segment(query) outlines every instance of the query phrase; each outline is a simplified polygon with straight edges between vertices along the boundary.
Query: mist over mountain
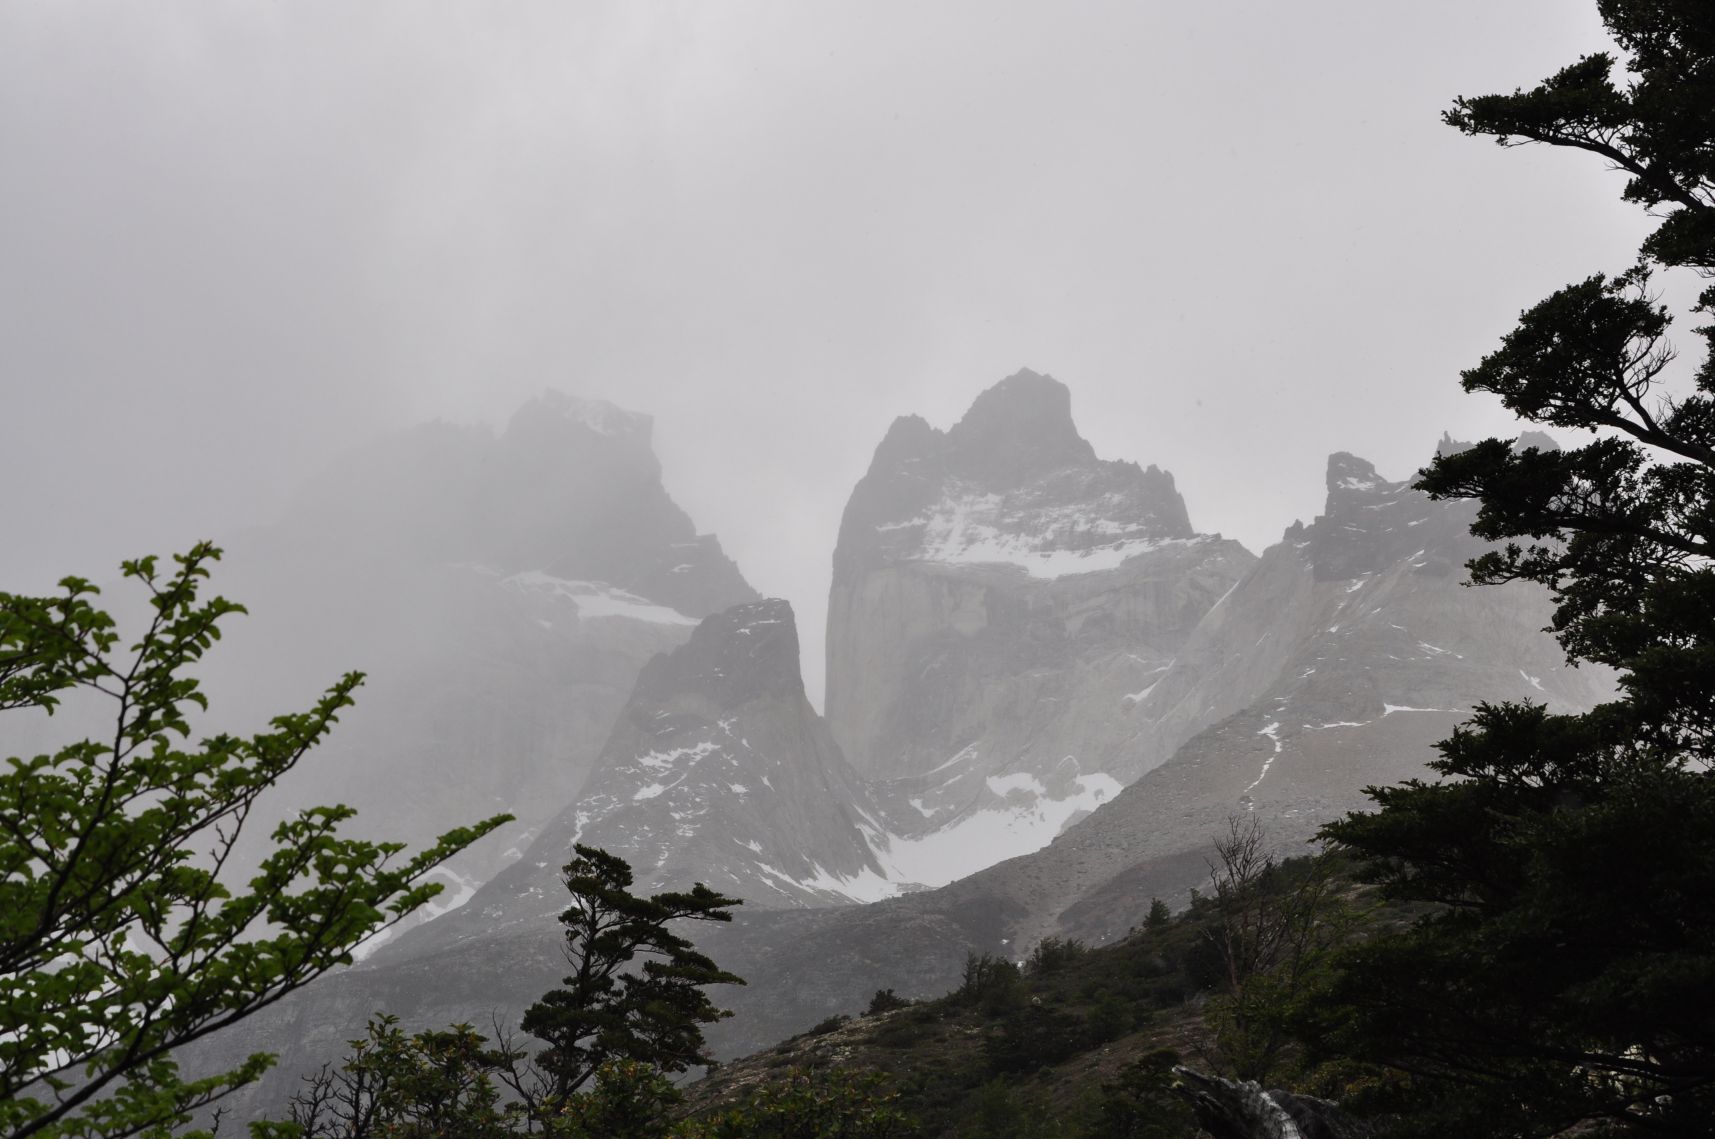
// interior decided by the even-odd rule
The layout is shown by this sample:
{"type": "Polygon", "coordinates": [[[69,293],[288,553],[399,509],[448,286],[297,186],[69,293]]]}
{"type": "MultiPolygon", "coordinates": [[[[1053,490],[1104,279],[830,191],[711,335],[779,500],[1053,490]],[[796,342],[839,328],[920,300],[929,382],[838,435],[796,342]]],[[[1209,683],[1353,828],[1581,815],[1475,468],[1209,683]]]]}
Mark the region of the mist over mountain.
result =
{"type": "Polygon", "coordinates": [[[217,586],[249,607],[249,616],[233,621],[209,685],[220,722],[248,726],[308,700],[348,668],[366,670],[369,679],[325,746],[310,754],[265,802],[279,813],[312,803],[348,802],[369,834],[417,845],[451,827],[504,811],[519,819],[439,872],[451,888],[436,910],[456,904],[527,847],[531,833],[576,797],[645,663],[684,642],[704,615],[757,596],[711,534],[701,534],[662,487],[649,416],[550,392],[520,407],[502,432],[434,424],[386,437],[350,453],[298,493],[279,523],[233,536],[217,586]]]}
{"type": "MultiPolygon", "coordinates": [[[[391,689],[376,728],[410,714],[455,724],[465,708],[501,706],[504,731],[455,787],[422,777],[424,752],[382,763],[381,779],[427,785],[406,807],[410,818],[470,818],[482,799],[526,817],[505,848],[463,870],[456,907],[241,1029],[249,1045],[284,1051],[283,1073],[325,1057],[379,1007],[421,1025],[513,1018],[557,977],[559,868],[579,840],[625,856],[645,891],[702,883],[746,899],[736,923],[699,933],[699,945],[752,984],[723,997],[738,1014],[710,1035],[721,1055],[747,1051],[863,1002],[877,987],[924,995],[946,989],[969,950],[1016,956],[1051,934],[1105,942],[1138,923],[1155,896],[1179,903],[1206,875],[1211,841],[1232,816],[1255,815],[1279,851],[1301,849],[1321,824],[1366,804],[1361,788],[1424,773],[1432,746],[1480,700],[1532,698],[1564,710],[1588,708],[1612,691],[1611,676],[1570,667],[1548,634],[1549,597],[1532,584],[1467,590],[1461,565],[1484,548],[1470,536],[1471,504],[1433,501],[1349,453],[1327,459],[1325,511],[1255,557],[1230,540],[1195,533],[1169,474],[1096,456],[1071,423],[1067,388],[1026,370],[985,391],[951,430],[898,419],[848,504],[833,565],[827,721],[805,699],[795,618],[786,601],[754,599],[712,538],[700,538],[660,490],[642,416],[589,406],[543,403],[496,440],[437,429],[399,446],[433,470],[420,508],[380,527],[375,566],[415,563],[440,593],[396,594],[369,634],[413,635],[411,682],[391,689]],[[539,533],[494,526],[490,508],[514,488],[539,533]],[[487,661],[483,684],[436,655],[459,643],[454,662],[487,661]],[[432,522],[443,508],[465,522],[446,533],[432,522]],[[697,597],[734,601],[696,619],[697,597]]],[[[275,535],[314,533],[308,507],[275,535]]],[[[283,1094],[278,1080],[259,1089],[252,1102],[283,1094]]]]}

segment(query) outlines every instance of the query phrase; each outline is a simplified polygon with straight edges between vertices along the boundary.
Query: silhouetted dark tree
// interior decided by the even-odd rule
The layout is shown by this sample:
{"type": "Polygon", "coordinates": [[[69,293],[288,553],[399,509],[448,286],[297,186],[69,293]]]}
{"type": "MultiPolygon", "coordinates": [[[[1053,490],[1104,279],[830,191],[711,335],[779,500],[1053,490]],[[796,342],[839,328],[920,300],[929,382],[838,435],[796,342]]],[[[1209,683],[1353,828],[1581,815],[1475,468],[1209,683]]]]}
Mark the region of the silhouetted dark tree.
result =
{"type": "MultiPolygon", "coordinates": [[[[1554,630],[1571,657],[1619,669],[1622,698],[1585,715],[1554,715],[1534,705],[1487,705],[1440,747],[1439,780],[1371,791],[1379,810],[1328,827],[1393,898],[1432,904],[1428,917],[1357,949],[1328,1005],[1327,1046],[1377,1058],[1411,1078],[1396,1084],[1399,1134],[1550,1135],[1588,1119],[1642,1134],[1715,1135],[1715,774],[1715,366],[1709,353],[1715,322],[1696,328],[1704,358],[1681,381],[1674,376],[1669,311],[1652,291],[1652,272],[1674,267],[1715,276],[1715,5],[1703,0],[1601,0],[1600,10],[1624,57],[1588,56],[1529,91],[1457,100],[1446,121],[1469,134],[1590,151],[1627,176],[1624,195],[1660,219],[1633,268],[1569,285],[1527,311],[1499,348],[1463,376],[1467,390],[1493,393],[1524,420],[1594,433],[1582,446],[1549,452],[1492,439],[1437,460],[1417,484],[1436,498],[1475,498],[1482,504],[1473,532],[1500,545],[1470,564],[1475,582],[1536,581],[1555,591],[1554,630]]],[[[1706,287],[1694,311],[1715,313],[1715,286],[1706,287]]]]}
{"type": "Polygon", "coordinates": [[[586,1084],[610,1057],[642,1061],[669,1073],[708,1063],[702,1028],[731,1014],[714,1006],[704,988],[714,984],[744,984],[741,978],[722,970],[671,927],[678,921],[732,921],[731,908],[741,903],[698,884],[691,890],[643,897],[630,893],[633,874],[625,860],[598,848],[578,844],[563,877],[573,903],[558,917],[565,930],[565,952],[572,969],[560,988],[547,993],[524,1013],[522,1028],[548,1045],[534,1060],[546,1079],[544,1094],[560,1101],[586,1084]]]}

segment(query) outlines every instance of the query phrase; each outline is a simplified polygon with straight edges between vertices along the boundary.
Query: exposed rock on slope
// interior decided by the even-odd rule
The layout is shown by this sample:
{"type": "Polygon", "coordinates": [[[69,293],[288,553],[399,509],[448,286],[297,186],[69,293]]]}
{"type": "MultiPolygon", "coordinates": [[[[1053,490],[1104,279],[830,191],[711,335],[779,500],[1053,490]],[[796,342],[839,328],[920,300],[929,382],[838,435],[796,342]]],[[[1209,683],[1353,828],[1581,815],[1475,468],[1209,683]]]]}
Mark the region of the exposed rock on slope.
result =
{"type": "Polygon", "coordinates": [[[891,828],[903,836],[888,854],[899,878],[938,883],[1043,844],[1069,820],[1091,810],[1168,753],[1160,732],[1141,735],[1140,703],[1203,616],[1255,560],[1238,543],[1194,533],[1170,474],[1131,463],[1099,460],[1072,423],[1068,389],[1051,378],[1023,370],[982,393],[959,423],[944,433],[911,416],[895,421],[847,506],[835,555],[828,630],[828,717],[832,731],[856,769],[889,785],[882,792],[891,828]]]}
{"type": "Polygon", "coordinates": [[[1224,717],[1035,859],[995,868],[992,882],[1035,916],[1018,934],[1029,941],[1054,931],[1101,941],[1139,921],[1152,896],[1177,898],[1202,876],[1201,855],[1234,811],[1256,812],[1275,842],[1289,849],[1310,839],[1323,822],[1368,804],[1361,788],[1425,774],[1433,746],[1481,700],[1532,699],[1562,710],[1589,708],[1613,691],[1605,670],[1572,668],[1546,632],[1552,606],[1546,592],[1529,583],[1467,589],[1463,563],[1483,548],[1467,532],[1475,508],[1465,503],[1434,503],[1404,483],[1384,481],[1366,461],[1338,453],[1329,460],[1327,511],[1308,527],[1294,526],[1199,629],[1159,687],[1171,709],[1186,705],[1224,717]]]}
{"type": "Polygon", "coordinates": [[[891,894],[864,832],[877,833],[866,793],[804,695],[793,612],[786,601],[766,600],[732,607],[703,621],[684,645],[654,658],[642,671],[581,795],[546,824],[522,858],[480,889],[465,907],[402,939],[375,957],[378,962],[431,953],[474,937],[489,938],[548,928],[567,902],[559,873],[576,841],[598,846],[627,859],[633,869],[638,893],[687,888],[696,881],[743,899],[749,909],[843,903],[891,894]]]}
{"type": "Polygon", "coordinates": [[[799,644],[792,609],[781,599],[734,607],[703,621],[685,646],[647,665],[591,780],[573,812],[584,840],[629,858],[643,887],[658,889],[701,881],[756,906],[798,905],[871,900],[894,892],[881,874],[863,830],[879,832],[864,789],[805,696],[799,665],[799,644]]]}

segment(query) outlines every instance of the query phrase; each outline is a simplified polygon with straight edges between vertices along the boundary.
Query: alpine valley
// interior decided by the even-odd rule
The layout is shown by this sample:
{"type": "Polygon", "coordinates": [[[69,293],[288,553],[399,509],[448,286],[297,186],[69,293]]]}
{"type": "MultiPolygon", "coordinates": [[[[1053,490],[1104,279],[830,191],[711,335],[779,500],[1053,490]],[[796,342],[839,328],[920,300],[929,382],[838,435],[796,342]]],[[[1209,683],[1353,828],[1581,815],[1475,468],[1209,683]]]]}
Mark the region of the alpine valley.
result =
{"type": "Polygon", "coordinates": [[[954,987],[968,951],[1020,957],[1050,935],[1107,943],[1141,923],[1154,897],[1182,907],[1231,817],[1254,817],[1278,851],[1303,850],[1323,823],[1366,805],[1363,787],[1423,774],[1433,746],[1481,700],[1528,699],[1573,712],[1609,698],[1612,676],[1570,666],[1548,633],[1549,597],[1533,584],[1465,589],[1473,506],[1432,500],[1349,453],[1329,457],[1325,511],[1256,556],[1232,539],[1198,531],[1169,472],[1097,455],[1076,427],[1066,386],[1026,369],[990,387],[945,431],[911,415],[894,421],[848,500],[832,559],[824,719],[805,694],[795,614],[784,600],[759,598],[726,555],[665,494],[645,415],[553,394],[525,406],[499,435],[435,425],[382,442],[307,489],[278,525],[236,538],[224,590],[256,612],[224,663],[276,699],[362,663],[374,678],[332,743],[282,791],[284,800],[352,802],[369,832],[417,843],[453,825],[505,809],[519,821],[453,865],[433,918],[368,947],[364,959],[200,1046],[202,1062],[265,1049],[281,1056],[272,1074],[233,1105],[238,1116],[277,1113],[301,1074],[339,1056],[379,1009],[414,1027],[508,1023],[561,976],[559,871],[575,841],[603,847],[632,863],[640,891],[706,885],[745,901],[734,923],[697,930],[697,946],[750,983],[715,994],[735,1015],[709,1034],[717,1056],[739,1056],[863,1004],[878,989],[929,997],[954,987]]]}

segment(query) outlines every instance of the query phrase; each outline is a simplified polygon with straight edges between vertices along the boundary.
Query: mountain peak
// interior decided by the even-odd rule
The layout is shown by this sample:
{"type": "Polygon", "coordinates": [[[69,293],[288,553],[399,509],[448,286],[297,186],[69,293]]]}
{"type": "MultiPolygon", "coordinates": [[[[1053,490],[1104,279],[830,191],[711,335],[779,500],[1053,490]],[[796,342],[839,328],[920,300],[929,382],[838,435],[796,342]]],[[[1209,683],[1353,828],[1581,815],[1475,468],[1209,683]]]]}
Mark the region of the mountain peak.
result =
{"type": "Polygon", "coordinates": [[[1016,483],[1057,468],[1095,462],[1094,448],[1080,435],[1072,419],[1070,390],[1057,379],[1023,368],[979,394],[961,420],[947,434],[956,465],[987,482],[1016,483]]]}
{"type": "Polygon", "coordinates": [[[1521,433],[1514,441],[1513,448],[1514,452],[1522,452],[1529,449],[1535,449],[1542,452],[1554,452],[1562,449],[1558,441],[1552,436],[1543,432],[1527,430],[1521,433]]]}
{"type": "Polygon", "coordinates": [[[656,696],[669,692],[696,692],[723,708],[732,708],[770,694],[803,692],[795,616],[788,601],[774,598],[734,605],[704,619],[693,632],[688,642],[670,655],[657,656],[644,670],[636,691],[656,696]]]}
{"type": "Polygon", "coordinates": [[[548,418],[577,425],[601,436],[632,438],[648,443],[651,437],[653,421],[650,415],[622,408],[607,400],[578,397],[556,389],[545,389],[540,395],[525,404],[514,417],[548,418]]]}
{"type": "Polygon", "coordinates": [[[1326,477],[1326,486],[1330,497],[1341,491],[1368,491],[1384,489],[1393,485],[1380,476],[1373,464],[1367,460],[1346,452],[1336,452],[1329,456],[1326,477]]]}
{"type": "Polygon", "coordinates": [[[885,472],[935,456],[943,444],[944,434],[929,424],[921,417],[915,414],[899,416],[893,421],[872,457],[871,470],[885,472]]]}

